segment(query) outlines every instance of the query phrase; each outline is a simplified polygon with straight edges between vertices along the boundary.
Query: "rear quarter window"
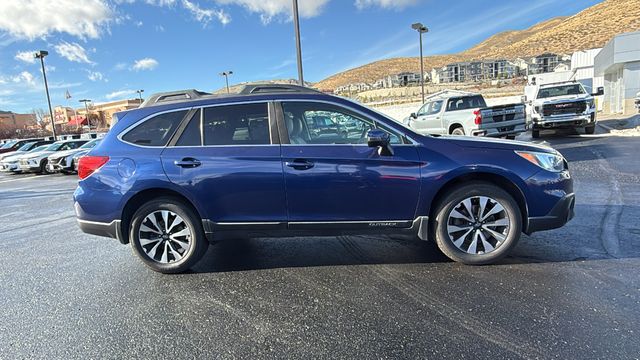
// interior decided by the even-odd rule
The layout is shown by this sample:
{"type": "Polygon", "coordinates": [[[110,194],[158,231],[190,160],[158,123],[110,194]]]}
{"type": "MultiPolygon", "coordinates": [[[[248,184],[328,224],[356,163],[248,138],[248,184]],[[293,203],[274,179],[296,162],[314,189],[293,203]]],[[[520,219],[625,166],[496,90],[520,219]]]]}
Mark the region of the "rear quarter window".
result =
{"type": "Polygon", "coordinates": [[[166,146],[169,140],[186,114],[187,110],[170,112],[157,115],[145,121],[123,135],[122,140],[129,143],[144,146],[155,146],[159,147],[166,146]]]}

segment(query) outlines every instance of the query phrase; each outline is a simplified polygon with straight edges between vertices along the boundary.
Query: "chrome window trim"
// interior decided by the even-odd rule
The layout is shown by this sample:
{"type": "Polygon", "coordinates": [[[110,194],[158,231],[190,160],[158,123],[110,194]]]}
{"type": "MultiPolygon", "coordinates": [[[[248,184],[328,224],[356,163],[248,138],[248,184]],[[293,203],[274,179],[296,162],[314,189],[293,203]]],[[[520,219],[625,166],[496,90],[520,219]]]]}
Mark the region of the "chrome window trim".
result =
{"type": "MultiPolygon", "coordinates": [[[[262,103],[268,104],[272,102],[311,102],[327,104],[347,109],[367,118],[371,118],[371,116],[363,112],[348,105],[341,104],[333,101],[318,99],[273,99],[269,100],[254,100],[235,102],[184,107],[175,108],[151,114],[136,122],[129,126],[119,133],[116,137],[120,142],[133,146],[141,148],[156,149],[165,149],[169,147],[168,143],[163,146],[150,146],[135,144],[125,141],[122,138],[135,127],[156,116],[172,112],[187,111],[194,109],[201,109],[201,114],[201,147],[218,147],[241,146],[337,146],[369,146],[366,144],[272,144],[265,144],[247,145],[243,144],[239,145],[204,145],[204,109],[225,106],[249,104],[262,103]]],[[[419,144],[418,142],[405,133],[402,133],[412,144],[392,144],[392,146],[415,146],[419,144]]],[[[372,111],[378,115],[387,117],[372,109],[372,111]]],[[[377,128],[379,121],[372,119],[377,128]]],[[[271,129],[269,126],[269,133],[271,138],[271,129]]],[[[197,146],[183,146],[186,147],[199,147],[197,146]]],[[[181,146],[171,146],[174,147],[183,147],[181,146]]],[[[268,121],[271,122],[270,116],[268,121]]],[[[272,119],[276,121],[279,119],[272,119]]]]}

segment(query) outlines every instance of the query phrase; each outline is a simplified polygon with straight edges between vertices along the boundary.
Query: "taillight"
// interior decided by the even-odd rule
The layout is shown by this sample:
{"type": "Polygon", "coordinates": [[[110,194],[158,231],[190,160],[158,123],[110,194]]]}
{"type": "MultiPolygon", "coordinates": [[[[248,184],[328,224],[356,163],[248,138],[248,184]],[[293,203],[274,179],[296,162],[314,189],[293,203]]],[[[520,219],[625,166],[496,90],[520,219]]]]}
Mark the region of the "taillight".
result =
{"type": "Polygon", "coordinates": [[[482,123],[482,119],[481,110],[479,109],[477,111],[476,109],[473,113],[475,116],[474,124],[479,125],[482,123]]]}
{"type": "Polygon", "coordinates": [[[78,175],[81,180],[86,178],[102,167],[105,164],[109,161],[109,156],[84,156],[80,158],[78,164],[78,175]]]}

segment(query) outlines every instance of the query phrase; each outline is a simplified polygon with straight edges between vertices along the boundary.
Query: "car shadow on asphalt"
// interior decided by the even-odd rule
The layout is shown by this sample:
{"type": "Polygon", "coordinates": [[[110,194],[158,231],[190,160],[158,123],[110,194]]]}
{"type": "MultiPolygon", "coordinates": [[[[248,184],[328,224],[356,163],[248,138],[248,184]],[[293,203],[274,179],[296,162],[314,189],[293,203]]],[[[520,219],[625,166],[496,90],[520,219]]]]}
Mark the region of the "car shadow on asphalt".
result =
{"type": "Polygon", "coordinates": [[[336,237],[312,237],[247,239],[229,240],[219,242],[211,246],[205,256],[191,271],[197,273],[241,271],[282,268],[354,265],[438,263],[450,263],[451,261],[439,251],[433,242],[403,239],[386,236],[340,236],[336,237]]]}

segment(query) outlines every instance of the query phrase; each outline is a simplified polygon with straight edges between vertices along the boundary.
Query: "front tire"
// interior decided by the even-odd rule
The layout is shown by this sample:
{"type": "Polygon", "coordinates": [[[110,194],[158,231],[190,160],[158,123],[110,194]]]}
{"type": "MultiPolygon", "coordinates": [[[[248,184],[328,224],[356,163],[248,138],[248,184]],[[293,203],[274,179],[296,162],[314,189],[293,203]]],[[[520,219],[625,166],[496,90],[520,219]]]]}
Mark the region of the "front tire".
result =
{"type": "Polygon", "coordinates": [[[507,255],[516,246],[522,231],[522,215],[516,202],[513,197],[499,187],[489,183],[476,181],[454,189],[444,197],[436,209],[435,218],[431,225],[438,247],[446,256],[455,261],[470,265],[480,265],[493,263],[507,255]]]}
{"type": "Polygon", "coordinates": [[[585,127],[585,134],[591,135],[595,133],[595,123],[593,126],[589,126],[585,127]]]}
{"type": "Polygon", "coordinates": [[[192,209],[181,201],[170,197],[162,197],[143,204],[134,214],[131,221],[129,237],[134,253],[152,270],[163,273],[178,273],[186,271],[198,262],[205,253],[208,247],[208,242],[205,236],[201,221],[192,209]]]}

